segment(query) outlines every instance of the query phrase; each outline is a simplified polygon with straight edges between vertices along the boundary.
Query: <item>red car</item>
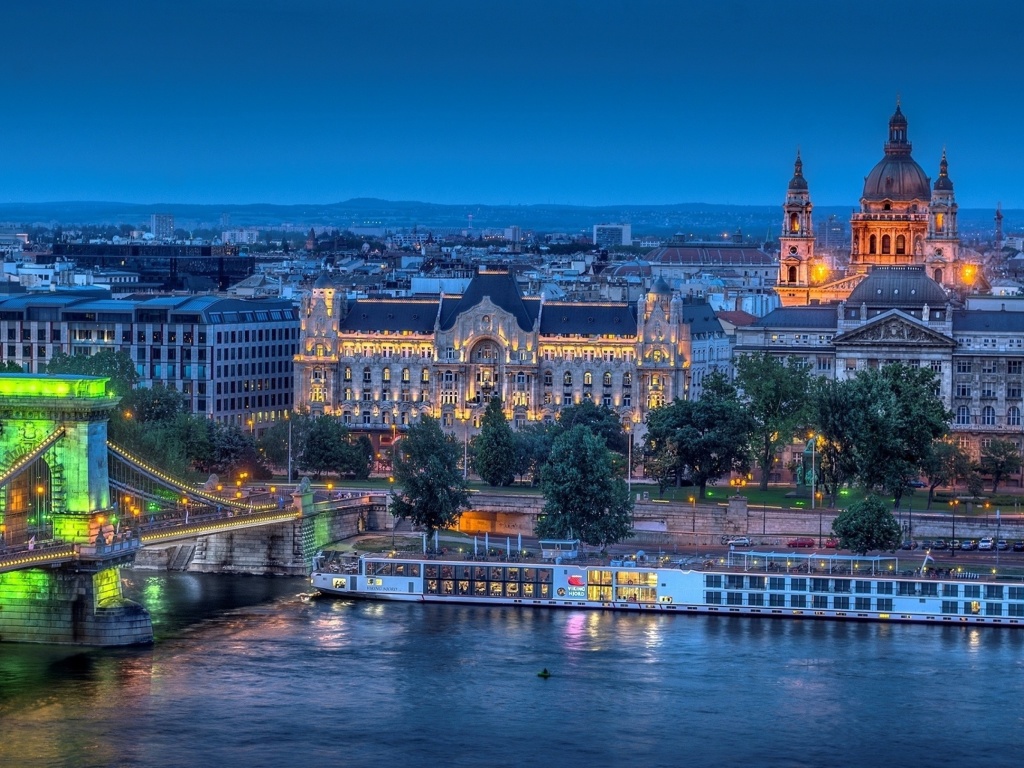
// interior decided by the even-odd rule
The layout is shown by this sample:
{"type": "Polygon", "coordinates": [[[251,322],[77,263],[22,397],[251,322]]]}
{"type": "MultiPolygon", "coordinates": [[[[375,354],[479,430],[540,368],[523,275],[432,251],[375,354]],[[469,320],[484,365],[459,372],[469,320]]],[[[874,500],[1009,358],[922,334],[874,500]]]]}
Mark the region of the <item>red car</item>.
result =
{"type": "Polygon", "coordinates": [[[825,540],[825,547],[832,549],[837,549],[839,545],[839,540],[833,537],[825,540]]]}
{"type": "Polygon", "coordinates": [[[787,546],[795,548],[813,548],[815,545],[815,540],[810,537],[797,537],[788,541],[787,546]]]}

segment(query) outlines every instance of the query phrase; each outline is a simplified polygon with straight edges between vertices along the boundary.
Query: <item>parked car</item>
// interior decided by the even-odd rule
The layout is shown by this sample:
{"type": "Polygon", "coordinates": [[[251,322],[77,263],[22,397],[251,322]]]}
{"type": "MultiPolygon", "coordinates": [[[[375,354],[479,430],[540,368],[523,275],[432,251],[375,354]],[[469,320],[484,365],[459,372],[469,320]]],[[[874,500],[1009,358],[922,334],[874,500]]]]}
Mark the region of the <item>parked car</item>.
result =
{"type": "Polygon", "coordinates": [[[837,549],[839,546],[839,539],[832,537],[825,540],[825,547],[831,549],[837,549]]]}
{"type": "Polygon", "coordinates": [[[977,543],[972,540],[963,540],[960,545],[960,549],[969,551],[977,549],[977,543]]]}
{"type": "Polygon", "coordinates": [[[751,541],[748,537],[737,537],[727,541],[727,544],[731,547],[748,547],[752,546],[751,541]]]}
{"type": "Polygon", "coordinates": [[[918,543],[913,540],[904,540],[901,545],[901,549],[906,550],[912,550],[918,548],[918,543]]]}
{"type": "Polygon", "coordinates": [[[1024,540],[1015,540],[1011,547],[1014,552],[1024,552],[1024,540]]]}
{"type": "Polygon", "coordinates": [[[922,488],[926,487],[926,483],[920,480],[912,480],[907,484],[912,488],[922,488]]]}
{"type": "Polygon", "coordinates": [[[958,539],[951,539],[949,542],[949,547],[952,551],[952,549],[960,549],[961,547],[962,541],[958,539]]]}
{"type": "Polygon", "coordinates": [[[787,542],[787,546],[795,548],[813,548],[815,545],[815,540],[811,537],[798,537],[791,539],[787,542]]]}
{"type": "Polygon", "coordinates": [[[934,550],[939,550],[939,551],[947,549],[947,542],[942,539],[936,539],[932,544],[931,548],[934,550]]]}
{"type": "Polygon", "coordinates": [[[996,548],[1001,551],[1006,551],[1009,547],[1009,542],[1005,539],[999,539],[996,543],[996,548]]]}
{"type": "Polygon", "coordinates": [[[977,549],[981,551],[989,551],[993,550],[994,546],[994,539],[990,537],[984,537],[979,541],[977,545],[977,549]]]}

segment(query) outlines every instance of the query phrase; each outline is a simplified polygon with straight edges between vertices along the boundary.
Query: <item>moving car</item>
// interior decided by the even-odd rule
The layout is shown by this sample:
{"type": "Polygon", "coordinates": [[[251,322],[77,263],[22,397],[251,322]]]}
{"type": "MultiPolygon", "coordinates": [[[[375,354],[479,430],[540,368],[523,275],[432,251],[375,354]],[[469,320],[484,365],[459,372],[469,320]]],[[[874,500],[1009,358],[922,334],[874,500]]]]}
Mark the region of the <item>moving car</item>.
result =
{"type": "Polygon", "coordinates": [[[815,540],[811,537],[798,537],[791,539],[787,542],[787,546],[795,548],[813,548],[815,545],[815,540]]]}
{"type": "Polygon", "coordinates": [[[731,547],[747,547],[751,546],[751,540],[747,537],[737,537],[727,541],[727,544],[731,547]]]}

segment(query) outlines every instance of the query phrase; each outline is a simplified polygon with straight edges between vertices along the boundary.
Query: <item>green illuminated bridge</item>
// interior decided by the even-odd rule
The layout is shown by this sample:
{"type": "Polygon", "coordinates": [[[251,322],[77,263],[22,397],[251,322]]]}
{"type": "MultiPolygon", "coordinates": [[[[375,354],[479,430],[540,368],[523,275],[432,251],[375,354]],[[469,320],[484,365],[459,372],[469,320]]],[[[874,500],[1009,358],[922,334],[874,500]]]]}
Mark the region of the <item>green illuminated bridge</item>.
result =
{"type": "Polygon", "coordinates": [[[366,501],[315,504],[310,491],[285,494],[272,487],[251,493],[233,487],[228,495],[216,487],[197,487],[167,474],[107,440],[107,421],[120,399],[107,393],[107,378],[0,374],[0,641],[64,642],[99,645],[117,645],[152,641],[152,626],[146,609],[123,598],[119,569],[131,563],[141,547],[289,523],[300,559],[306,559],[334,533],[315,517],[366,501]]]}

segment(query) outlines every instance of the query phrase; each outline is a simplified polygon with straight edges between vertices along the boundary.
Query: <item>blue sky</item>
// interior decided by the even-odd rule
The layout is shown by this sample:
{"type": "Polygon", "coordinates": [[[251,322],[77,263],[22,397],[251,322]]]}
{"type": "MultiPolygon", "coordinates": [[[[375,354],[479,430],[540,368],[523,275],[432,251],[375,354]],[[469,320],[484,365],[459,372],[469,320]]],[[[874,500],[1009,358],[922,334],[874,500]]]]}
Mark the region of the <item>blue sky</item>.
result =
{"type": "Polygon", "coordinates": [[[856,206],[864,177],[881,157],[889,118],[900,95],[917,161],[934,180],[944,145],[961,207],[1024,208],[1024,101],[1021,97],[1023,2],[935,0],[925,3],[768,0],[280,0],[14,0],[1,4],[0,92],[7,104],[0,126],[0,201],[110,200],[144,203],[325,203],[360,197],[452,203],[659,204],[685,202],[781,205],[798,145],[815,204],[856,206]]]}

